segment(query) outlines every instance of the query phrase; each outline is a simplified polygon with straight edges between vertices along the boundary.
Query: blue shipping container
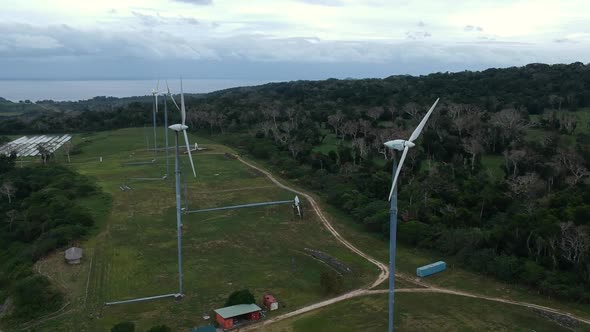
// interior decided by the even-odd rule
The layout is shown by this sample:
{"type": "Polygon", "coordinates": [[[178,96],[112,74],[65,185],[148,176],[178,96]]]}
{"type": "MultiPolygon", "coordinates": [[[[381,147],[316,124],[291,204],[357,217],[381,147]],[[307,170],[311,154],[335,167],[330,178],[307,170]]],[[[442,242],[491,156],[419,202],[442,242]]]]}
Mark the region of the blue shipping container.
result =
{"type": "Polygon", "coordinates": [[[443,261],[439,261],[434,263],[417,268],[416,273],[418,277],[426,277],[436,273],[444,271],[446,268],[446,263],[443,261]]]}

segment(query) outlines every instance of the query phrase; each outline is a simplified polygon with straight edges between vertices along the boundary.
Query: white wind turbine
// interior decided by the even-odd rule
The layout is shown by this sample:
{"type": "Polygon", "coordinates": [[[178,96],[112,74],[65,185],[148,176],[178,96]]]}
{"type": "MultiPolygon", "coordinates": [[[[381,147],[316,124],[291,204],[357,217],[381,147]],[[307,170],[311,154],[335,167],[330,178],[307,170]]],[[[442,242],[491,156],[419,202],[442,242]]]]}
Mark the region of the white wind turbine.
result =
{"type": "MultiPolygon", "coordinates": [[[[185,125],[186,117],[186,112],[183,92],[182,81],[181,79],[181,105],[180,109],[181,113],[181,124],[175,124],[168,127],[170,129],[174,131],[176,135],[175,144],[175,184],[177,227],[178,262],[179,274],[179,297],[183,297],[182,270],[182,242],[181,238],[182,228],[181,230],[182,223],[181,216],[182,212],[181,203],[180,173],[179,152],[179,133],[182,131],[185,140],[187,151],[194,176],[196,177],[196,173],[192,158],[187,132],[188,126],[185,125]]],[[[176,105],[176,103],[173,98],[172,99],[176,105]]]]}
{"type": "Polygon", "coordinates": [[[159,81],[158,79],[156,89],[152,89],[152,94],[154,98],[153,115],[153,124],[154,144],[154,160],[156,160],[157,156],[157,132],[156,119],[156,115],[158,112],[158,100],[159,90],[158,92],[159,86],[159,81]]]}
{"type": "Polygon", "coordinates": [[[408,140],[399,139],[388,141],[383,144],[388,148],[393,150],[404,151],[397,166],[395,156],[393,159],[393,169],[394,177],[389,195],[390,207],[390,239],[389,294],[389,322],[388,331],[392,332],[394,329],[394,300],[395,278],[395,263],[396,243],[397,221],[397,187],[396,185],[405,159],[410,148],[415,146],[415,140],[418,138],[431,114],[439,101],[438,97],[432,106],[411,135],[408,140]]]}

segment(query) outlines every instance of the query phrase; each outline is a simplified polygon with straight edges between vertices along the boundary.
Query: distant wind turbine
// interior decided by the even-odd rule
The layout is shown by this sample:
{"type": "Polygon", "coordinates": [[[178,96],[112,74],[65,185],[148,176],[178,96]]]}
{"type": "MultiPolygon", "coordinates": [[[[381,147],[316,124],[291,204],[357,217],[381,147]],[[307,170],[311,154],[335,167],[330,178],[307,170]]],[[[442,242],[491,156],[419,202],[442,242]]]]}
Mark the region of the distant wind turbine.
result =
{"type": "Polygon", "coordinates": [[[152,94],[154,98],[153,115],[153,123],[154,143],[154,159],[157,159],[157,132],[156,119],[156,115],[158,112],[158,98],[159,90],[158,92],[159,86],[159,81],[158,79],[157,85],[155,89],[152,89],[152,94]]]}
{"type": "Polygon", "coordinates": [[[397,220],[397,182],[405,159],[410,148],[415,146],[414,141],[418,138],[425,126],[425,125],[440,99],[438,97],[432,106],[411,135],[408,140],[397,139],[383,143],[388,148],[394,150],[403,151],[398,165],[396,165],[396,160],[394,155],[393,162],[393,168],[392,173],[394,174],[391,189],[389,194],[390,208],[390,264],[389,268],[390,272],[389,277],[389,322],[388,331],[391,332],[394,330],[394,300],[395,278],[395,266],[396,244],[397,220]]]}

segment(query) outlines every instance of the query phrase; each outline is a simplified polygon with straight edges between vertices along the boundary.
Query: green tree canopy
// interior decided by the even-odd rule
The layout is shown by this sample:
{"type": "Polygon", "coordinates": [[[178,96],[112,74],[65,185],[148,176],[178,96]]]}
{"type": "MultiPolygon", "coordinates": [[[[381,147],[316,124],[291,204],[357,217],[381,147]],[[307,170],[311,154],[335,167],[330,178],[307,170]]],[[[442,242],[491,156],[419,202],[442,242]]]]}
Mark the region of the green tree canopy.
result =
{"type": "Polygon", "coordinates": [[[165,325],[158,325],[149,329],[147,332],[172,332],[172,329],[169,327],[165,325]]]}
{"type": "Polygon", "coordinates": [[[256,302],[255,299],[254,295],[247,289],[243,289],[243,290],[236,291],[231,294],[228,298],[225,304],[225,306],[230,306],[240,304],[251,304],[256,302]]]}

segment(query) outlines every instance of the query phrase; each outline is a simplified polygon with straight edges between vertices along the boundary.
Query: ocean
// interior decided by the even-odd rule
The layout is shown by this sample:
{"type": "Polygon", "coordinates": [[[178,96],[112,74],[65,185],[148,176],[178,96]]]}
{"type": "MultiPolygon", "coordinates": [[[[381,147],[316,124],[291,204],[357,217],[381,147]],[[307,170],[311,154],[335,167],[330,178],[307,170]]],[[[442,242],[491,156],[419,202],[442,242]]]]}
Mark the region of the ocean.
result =
{"type": "MultiPolygon", "coordinates": [[[[89,99],[98,96],[105,96],[124,97],[150,95],[157,84],[157,80],[0,80],[0,97],[16,102],[23,100],[40,101],[38,100],[73,101],[89,99]]],[[[205,93],[234,87],[260,85],[270,81],[230,79],[183,79],[184,92],[191,93],[205,93]]],[[[178,78],[168,79],[171,93],[180,93],[180,83],[178,78]]],[[[159,91],[165,91],[166,87],[165,80],[161,79],[159,87],[159,91]]]]}

